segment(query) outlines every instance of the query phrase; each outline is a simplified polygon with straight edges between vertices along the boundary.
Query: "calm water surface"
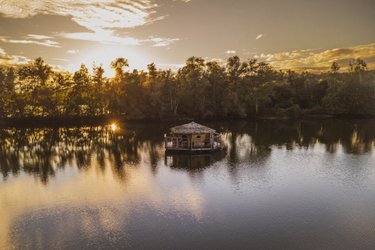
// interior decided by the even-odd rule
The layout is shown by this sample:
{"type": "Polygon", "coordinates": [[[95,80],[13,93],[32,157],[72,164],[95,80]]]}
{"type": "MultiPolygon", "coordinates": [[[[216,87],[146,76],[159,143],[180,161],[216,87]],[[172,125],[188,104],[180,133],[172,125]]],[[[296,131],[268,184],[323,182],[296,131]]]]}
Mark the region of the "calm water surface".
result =
{"type": "Polygon", "coordinates": [[[327,249],[342,248],[375,249],[375,121],[326,120],[322,121],[281,121],[214,123],[206,124],[220,131],[227,147],[224,152],[211,155],[190,156],[186,155],[165,156],[163,145],[163,135],[172,124],[119,125],[115,130],[110,126],[67,128],[0,128],[0,249],[88,249],[129,248],[146,249],[185,248],[224,249],[275,248],[327,249]]]}

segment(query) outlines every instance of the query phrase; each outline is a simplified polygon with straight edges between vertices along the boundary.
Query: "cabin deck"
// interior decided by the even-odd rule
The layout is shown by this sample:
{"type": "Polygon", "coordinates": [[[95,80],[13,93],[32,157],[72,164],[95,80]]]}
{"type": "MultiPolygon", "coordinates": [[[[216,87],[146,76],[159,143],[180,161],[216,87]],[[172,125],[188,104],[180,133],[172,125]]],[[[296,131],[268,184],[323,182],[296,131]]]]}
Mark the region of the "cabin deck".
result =
{"type": "Polygon", "coordinates": [[[169,147],[171,148],[166,147],[166,151],[171,152],[203,152],[201,153],[207,152],[211,152],[219,150],[219,148],[210,148],[183,148],[169,147]]]}

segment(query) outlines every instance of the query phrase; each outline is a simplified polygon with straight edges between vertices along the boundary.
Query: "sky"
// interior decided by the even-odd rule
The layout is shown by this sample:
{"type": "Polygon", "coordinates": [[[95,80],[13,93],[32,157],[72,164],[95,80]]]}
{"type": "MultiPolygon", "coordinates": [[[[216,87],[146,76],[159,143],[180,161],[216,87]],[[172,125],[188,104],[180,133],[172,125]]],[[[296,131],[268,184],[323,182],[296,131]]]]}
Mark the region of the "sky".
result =
{"type": "Polygon", "coordinates": [[[182,65],[188,57],[198,56],[208,60],[225,61],[228,57],[236,55],[245,60],[253,58],[270,63],[277,68],[299,70],[326,71],[334,60],[344,66],[348,65],[350,59],[360,57],[368,63],[370,69],[375,69],[375,0],[316,0],[312,1],[280,0],[108,0],[0,0],[0,63],[7,64],[25,63],[40,56],[48,63],[58,68],[74,71],[83,63],[90,67],[94,64],[103,66],[107,72],[112,72],[109,65],[116,57],[124,57],[128,59],[131,68],[146,69],[147,64],[154,62],[159,68],[169,68],[176,69],[182,65]]]}

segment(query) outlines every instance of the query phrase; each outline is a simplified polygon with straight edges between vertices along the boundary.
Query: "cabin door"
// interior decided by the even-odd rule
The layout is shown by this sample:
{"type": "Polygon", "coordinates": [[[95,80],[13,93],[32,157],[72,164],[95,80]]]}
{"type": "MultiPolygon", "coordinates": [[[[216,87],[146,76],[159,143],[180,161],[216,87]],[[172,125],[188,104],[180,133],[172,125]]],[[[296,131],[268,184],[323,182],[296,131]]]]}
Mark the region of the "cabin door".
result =
{"type": "Polygon", "coordinates": [[[189,148],[189,137],[187,135],[183,135],[182,138],[182,147],[185,148],[189,148]]]}

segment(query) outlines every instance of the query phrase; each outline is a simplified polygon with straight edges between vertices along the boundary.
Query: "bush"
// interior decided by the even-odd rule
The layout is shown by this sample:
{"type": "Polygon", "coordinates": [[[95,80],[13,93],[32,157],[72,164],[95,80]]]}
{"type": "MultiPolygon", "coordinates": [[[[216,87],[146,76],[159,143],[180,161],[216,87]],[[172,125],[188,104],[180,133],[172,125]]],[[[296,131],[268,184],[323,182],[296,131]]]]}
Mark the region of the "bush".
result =
{"type": "Polygon", "coordinates": [[[299,105],[295,104],[293,106],[287,109],[286,110],[287,116],[292,118],[296,118],[300,117],[302,112],[301,111],[301,107],[300,109],[299,105]]]}

